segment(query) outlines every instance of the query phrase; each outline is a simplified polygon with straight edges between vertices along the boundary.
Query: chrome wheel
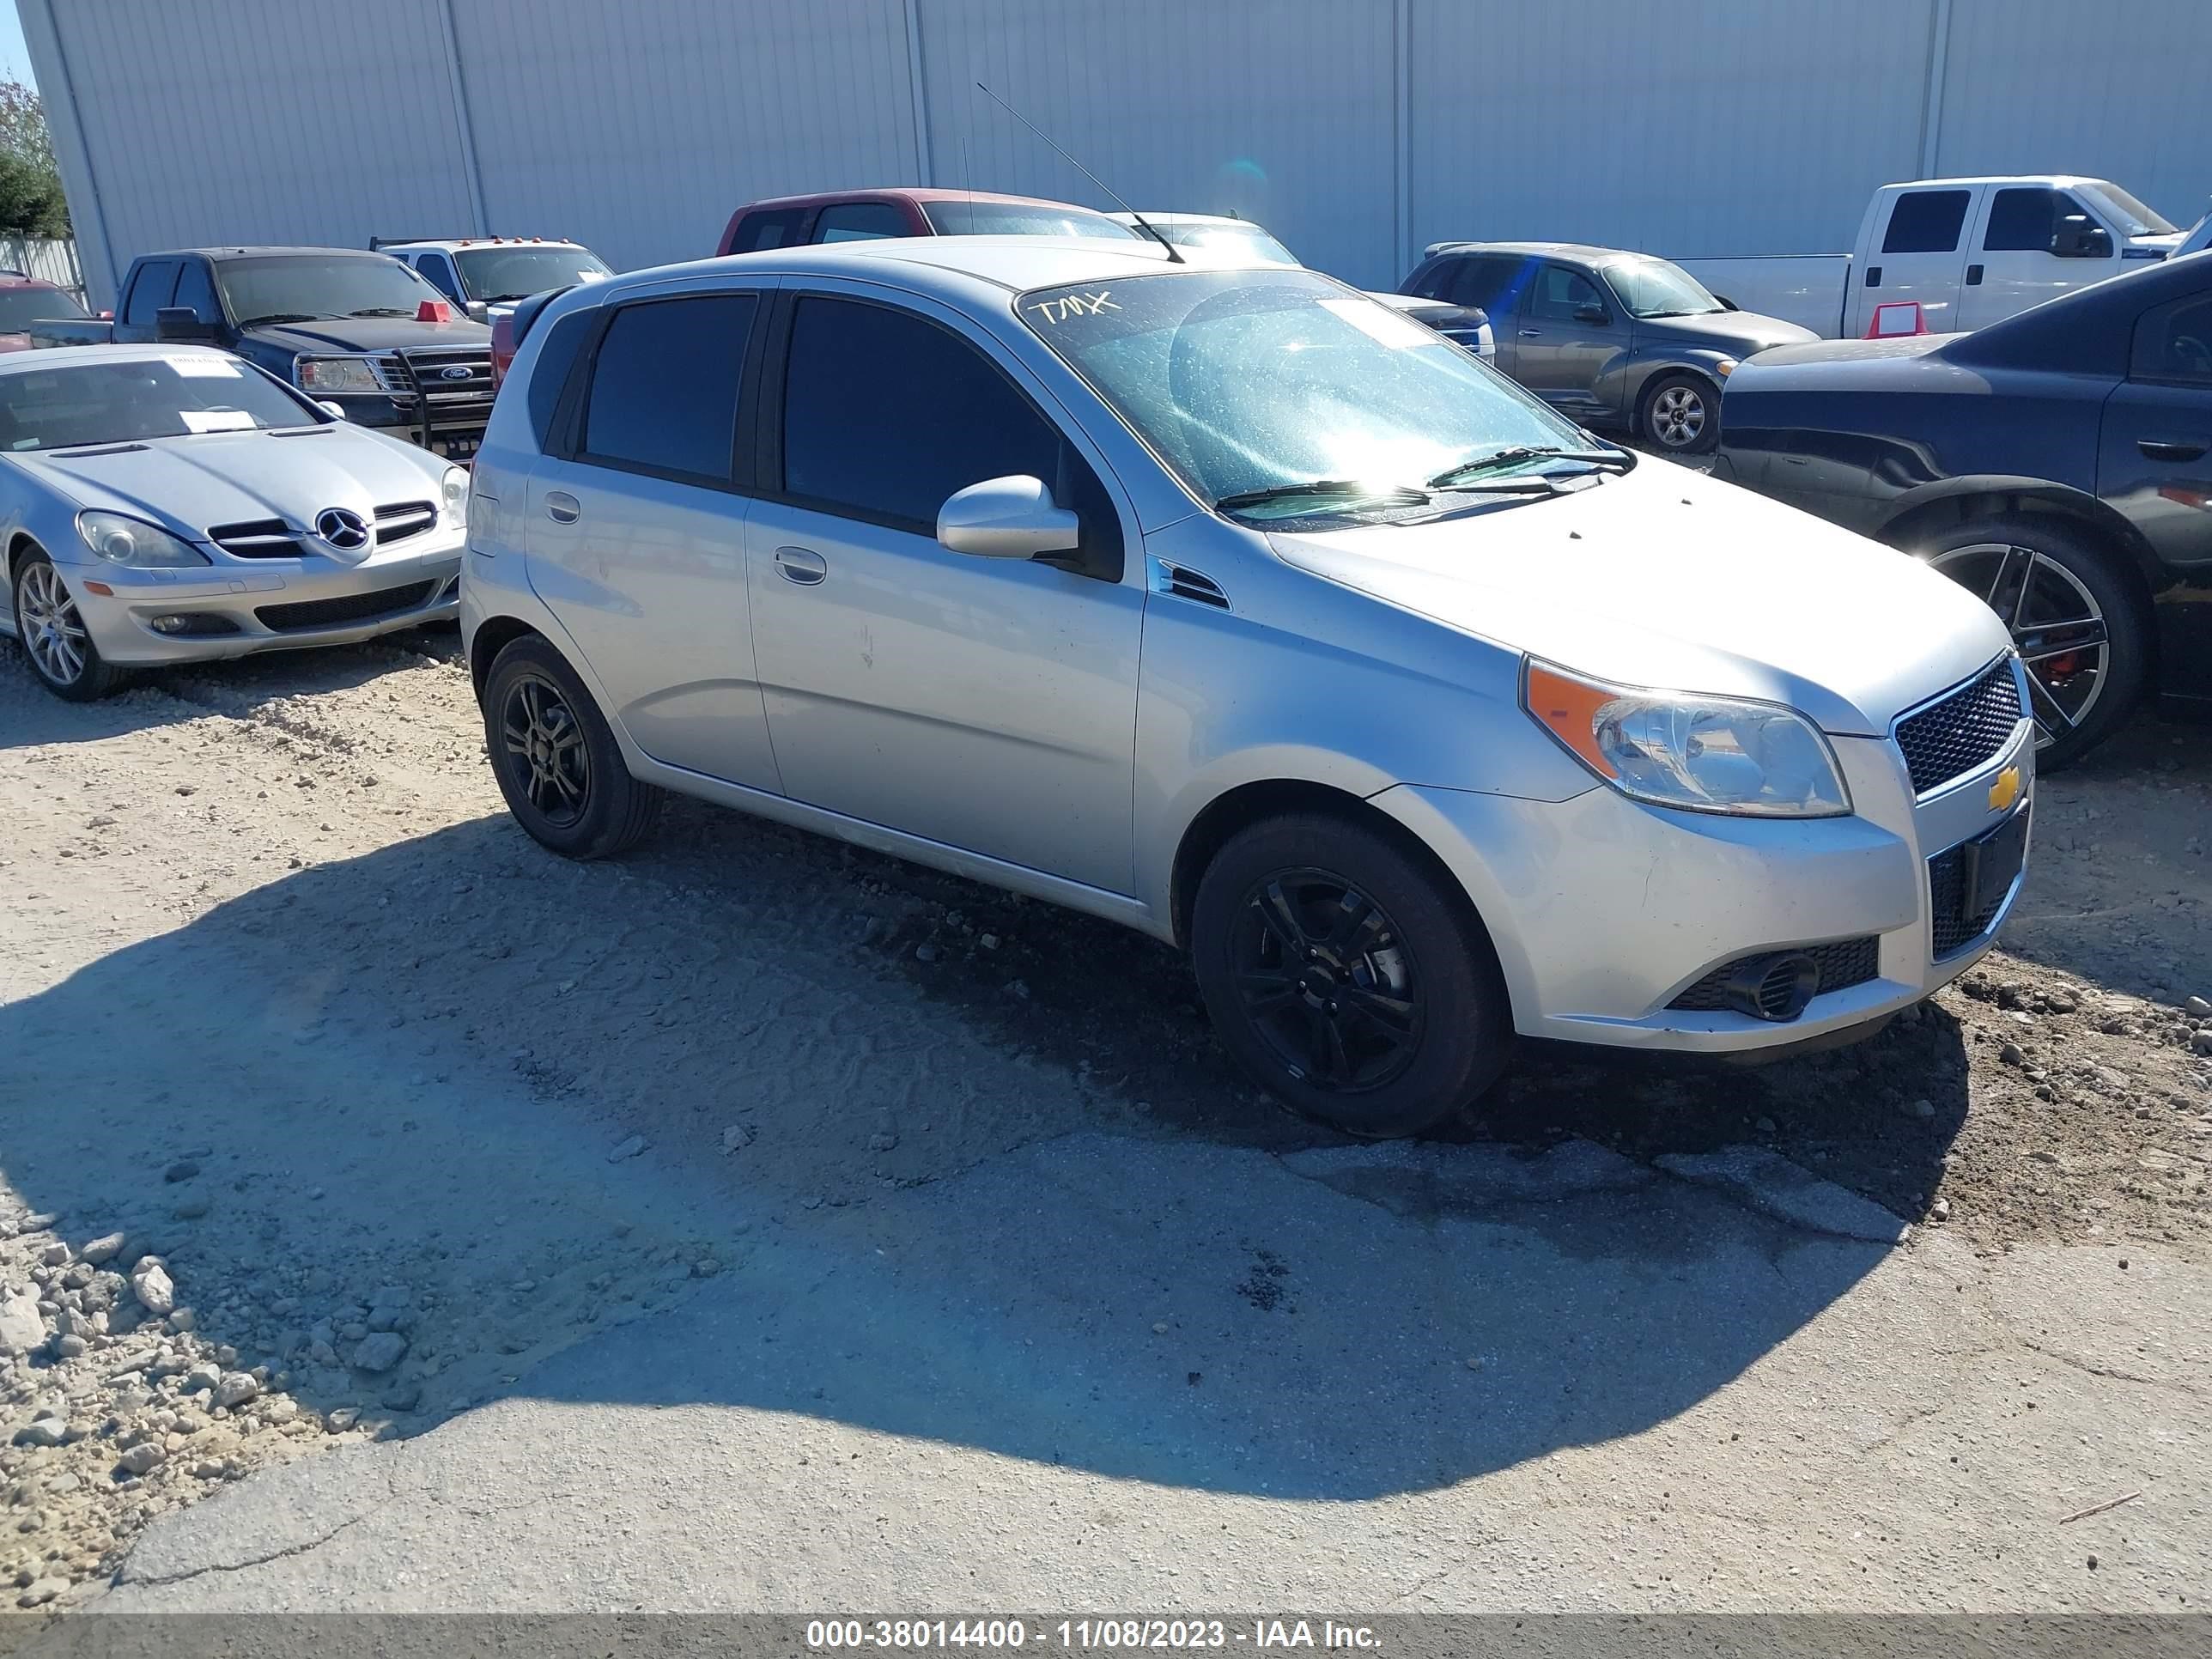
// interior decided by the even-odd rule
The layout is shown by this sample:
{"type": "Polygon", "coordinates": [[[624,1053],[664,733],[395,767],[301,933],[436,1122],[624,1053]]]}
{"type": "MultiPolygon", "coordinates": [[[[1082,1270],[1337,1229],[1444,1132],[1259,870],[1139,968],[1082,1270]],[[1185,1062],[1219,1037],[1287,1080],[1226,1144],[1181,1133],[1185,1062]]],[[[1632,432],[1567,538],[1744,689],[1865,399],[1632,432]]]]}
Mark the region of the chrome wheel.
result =
{"type": "Polygon", "coordinates": [[[1702,393],[1692,385],[1678,383],[1663,388],[1653,399],[1650,416],[1652,438],[1668,449],[1685,449],[1695,447],[1705,431],[1708,418],[1707,404],[1702,393]]]}
{"type": "Polygon", "coordinates": [[[16,610],[20,641],[40,673],[58,686],[73,686],[85,672],[89,647],[88,637],[74,601],[55,568],[42,559],[34,559],[24,567],[17,585],[16,610]]]}
{"type": "Polygon", "coordinates": [[[1244,897],[1231,951],[1237,995],[1250,1027],[1293,1076],[1311,1086],[1334,1093],[1381,1089],[1403,1073],[1419,1054],[1425,1024],[1425,1000],[1411,955],[1392,920],[1374,901],[1341,878],[1316,869],[1281,872],[1255,884],[1244,897]]]}
{"type": "Polygon", "coordinates": [[[1929,561],[1934,567],[1982,598],[2006,624],[2027,668],[2039,748],[2045,747],[2086,723],[2105,692],[2111,672],[2111,635],[2106,613],[2088,587],[2067,567],[2033,549],[1993,542],[1974,544],[1936,553],[1929,561]]]}
{"type": "Polygon", "coordinates": [[[575,824],[589,805],[592,766],[586,737],[560,686],[533,672],[518,678],[510,684],[501,709],[501,731],[511,765],[528,775],[520,780],[530,804],[555,828],[575,824]]]}

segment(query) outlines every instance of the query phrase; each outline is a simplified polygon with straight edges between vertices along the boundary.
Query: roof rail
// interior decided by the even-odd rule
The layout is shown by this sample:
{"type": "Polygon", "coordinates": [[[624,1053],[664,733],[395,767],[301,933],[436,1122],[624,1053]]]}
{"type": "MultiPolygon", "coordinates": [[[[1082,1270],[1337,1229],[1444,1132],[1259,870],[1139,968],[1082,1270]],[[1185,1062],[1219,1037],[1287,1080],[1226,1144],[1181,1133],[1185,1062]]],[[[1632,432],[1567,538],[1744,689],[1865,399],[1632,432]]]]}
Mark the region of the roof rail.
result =
{"type": "Polygon", "coordinates": [[[371,236],[368,246],[370,251],[380,251],[387,246],[400,245],[442,239],[412,236],[371,236]]]}

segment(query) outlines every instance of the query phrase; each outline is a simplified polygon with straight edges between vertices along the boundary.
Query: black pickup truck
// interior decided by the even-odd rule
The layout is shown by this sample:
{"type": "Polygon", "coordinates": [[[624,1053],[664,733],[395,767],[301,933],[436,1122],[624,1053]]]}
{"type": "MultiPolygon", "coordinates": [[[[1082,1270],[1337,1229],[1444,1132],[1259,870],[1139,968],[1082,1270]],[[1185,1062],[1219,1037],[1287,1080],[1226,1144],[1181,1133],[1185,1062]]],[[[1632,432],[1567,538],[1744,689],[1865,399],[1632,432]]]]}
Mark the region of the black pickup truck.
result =
{"type": "Polygon", "coordinates": [[[146,254],[134,260],[125,277],[113,321],[86,319],[33,322],[28,330],[36,346],[153,343],[213,344],[249,360],[359,424],[391,430],[453,459],[466,459],[477,448],[494,401],[489,328],[457,315],[447,299],[402,263],[380,252],[316,247],[228,247],[146,254]]]}

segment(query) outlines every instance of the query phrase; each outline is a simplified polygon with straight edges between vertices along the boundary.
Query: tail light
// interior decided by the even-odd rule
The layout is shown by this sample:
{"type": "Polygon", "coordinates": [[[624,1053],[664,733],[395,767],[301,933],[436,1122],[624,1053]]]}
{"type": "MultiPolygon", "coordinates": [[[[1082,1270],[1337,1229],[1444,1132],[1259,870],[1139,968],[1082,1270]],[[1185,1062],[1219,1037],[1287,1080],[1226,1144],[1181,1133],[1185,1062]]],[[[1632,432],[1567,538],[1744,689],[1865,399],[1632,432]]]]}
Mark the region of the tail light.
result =
{"type": "Polygon", "coordinates": [[[511,312],[494,320],[490,352],[490,367],[494,388],[498,388],[512,362],[517,350],[514,331],[514,317],[511,312]]]}

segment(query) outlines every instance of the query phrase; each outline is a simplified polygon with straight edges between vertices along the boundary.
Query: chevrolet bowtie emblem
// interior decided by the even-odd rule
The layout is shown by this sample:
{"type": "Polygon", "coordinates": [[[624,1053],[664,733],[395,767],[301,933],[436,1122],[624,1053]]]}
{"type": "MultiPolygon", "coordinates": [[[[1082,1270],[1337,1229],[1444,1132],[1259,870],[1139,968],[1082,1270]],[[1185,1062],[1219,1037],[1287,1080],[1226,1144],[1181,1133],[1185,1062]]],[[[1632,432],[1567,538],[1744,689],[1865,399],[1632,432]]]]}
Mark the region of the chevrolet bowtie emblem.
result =
{"type": "Polygon", "coordinates": [[[2007,768],[1999,774],[1990,785],[1988,793],[1988,802],[1990,810],[2002,811],[2009,808],[2019,797],[2022,787],[2020,769],[2015,766],[2007,768]]]}

